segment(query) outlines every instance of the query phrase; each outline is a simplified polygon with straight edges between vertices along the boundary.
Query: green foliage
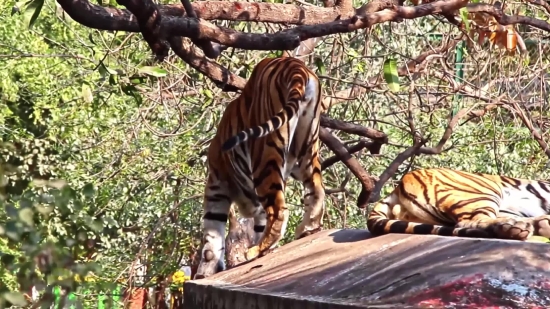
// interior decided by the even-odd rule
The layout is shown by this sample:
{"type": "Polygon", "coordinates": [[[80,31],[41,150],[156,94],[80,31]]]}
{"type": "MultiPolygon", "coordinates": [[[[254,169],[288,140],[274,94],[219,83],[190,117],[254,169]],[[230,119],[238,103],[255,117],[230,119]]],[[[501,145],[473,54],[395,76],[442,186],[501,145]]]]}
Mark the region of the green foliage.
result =
{"type": "Polygon", "coordinates": [[[61,286],[70,290],[76,290],[78,284],[74,279],[75,274],[83,277],[99,269],[95,263],[86,262],[79,258],[86,250],[87,240],[98,237],[103,232],[103,221],[87,215],[84,209],[90,209],[90,205],[94,205],[94,193],[88,184],[78,191],[59,181],[50,181],[42,184],[42,186],[32,185],[23,195],[17,196],[0,203],[5,212],[6,216],[0,223],[0,236],[2,240],[0,250],[0,260],[3,270],[0,274],[0,307],[4,308],[11,305],[22,306],[26,304],[26,300],[18,290],[28,290],[32,287],[61,286]]]}
{"type": "Polygon", "coordinates": [[[468,12],[467,8],[460,8],[459,13],[460,13],[460,17],[462,21],[464,24],[466,31],[469,32],[470,30],[470,21],[468,17],[468,12]]]}
{"type": "MultiPolygon", "coordinates": [[[[159,78],[171,78],[165,67],[150,64],[148,47],[141,39],[129,34],[94,31],[75,23],[59,23],[55,2],[46,1],[29,32],[24,14],[15,14],[0,25],[0,41],[9,43],[0,45],[0,54],[9,56],[0,60],[0,130],[1,134],[0,167],[1,192],[4,199],[0,212],[0,249],[5,267],[0,267],[1,294],[12,302],[20,301],[19,291],[28,291],[29,286],[36,285],[42,291],[48,291],[44,285],[60,285],[74,291],[79,287],[73,276],[91,274],[101,277],[101,282],[115,282],[120,277],[125,281],[133,271],[128,269],[139,251],[144,255],[143,262],[149,264],[147,277],[142,282],[147,285],[152,274],[171,273],[182,257],[182,263],[188,262],[188,254],[195,248],[200,216],[200,187],[195,184],[202,176],[182,179],[201,169],[189,166],[200,162],[194,132],[188,131],[169,139],[154,134],[169,133],[182,122],[194,121],[200,130],[202,121],[213,123],[210,115],[199,116],[203,111],[194,98],[184,96],[181,100],[192,103],[174,114],[161,106],[146,106],[145,111],[137,108],[143,101],[143,94],[157,87],[159,78]],[[180,196],[194,197],[179,204],[180,196]],[[66,179],[67,185],[55,180],[66,179]],[[145,242],[149,234],[156,235],[145,242]],[[189,115],[187,119],[178,118],[183,115],[189,115]],[[95,263],[87,261],[92,256],[95,263]],[[172,215],[165,218],[170,209],[172,215]]],[[[178,71],[185,67],[182,63],[169,66],[178,71]]],[[[11,4],[1,3],[3,13],[11,4]]],[[[105,284],[101,283],[96,290],[105,289],[105,284]]],[[[184,86],[175,91],[188,90],[184,86]]],[[[203,82],[203,76],[194,81],[203,82]]],[[[85,297],[93,298],[94,292],[85,297]]]]}
{"type": "Polygon", "coordinates": [[[158,77],[163,77],[167,75],[167,71],[163,69],[156,67],[149,66],[146,66],[139,68],[138,72],[146,74],[151,76],[158,77]]]}
{"type": "Polygon", "coordinates": [[[326,73],[326,68],[323,62],[320,58],[315,58],[315,65],[316,65],[318,70],[318,74],[323,75],[327,74],[326,73]]]}
{"type": "Polygon", "coordinates": [[[384,77],[388,85],[388,88],[393,92],[398,92],[400,87],[399,86],[399,78],[397,70],[397,66],[396,59],[392,58],[389,58],[384,61],[383,72],[384,70],[384,77]]]}
{"type": "Polygon", "coordinates": [[[31,0],[25,9],[24,14],[25,19],[25,23],[29,25],[28,26],[30,29],[36,21],[41,11],[44,4],[44,0],[31,0]]]}

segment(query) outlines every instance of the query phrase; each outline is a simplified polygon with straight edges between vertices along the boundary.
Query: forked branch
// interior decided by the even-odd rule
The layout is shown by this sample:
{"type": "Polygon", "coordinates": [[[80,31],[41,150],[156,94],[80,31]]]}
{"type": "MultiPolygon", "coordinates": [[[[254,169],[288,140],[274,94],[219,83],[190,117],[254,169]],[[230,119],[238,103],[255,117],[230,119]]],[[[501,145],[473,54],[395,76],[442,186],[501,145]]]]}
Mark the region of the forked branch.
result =
{"type": "MultiPolygon", "coordinates": [[[[203,50],[206,56],[206,57],[215,59],[220,55],[222,51],[227,48],[218,44],[212,43],[209,40],[199,39],[199,40],[192,41],[203,50]]],[[[186,12],[186,15],[191,18],[198,18],[194,10],[194,9],[189,0],[180,0],[186,12]]]]}
{"type": "Polygon", "coordinates": [[[118,3],[127,7],[130,12],[136,17],[140,31],[153,52],[156,56],[158,60],[162,60],[168,55],[169,47],[167,43],[163,38],[160,31],[160,26],[162,17],[155,4],[151,1],[127,0],[117,0],[118,3]]]}
{"type": "MultiPolygon", "coordinates": [[[[351,155],[343,144],[329,131],[321,126],[319,133],[320,140],[332,151],[337,155],[340,159],[352,172],[358,179],[362,185],[362,194],[367,196],[367,198],[363,198],[362,202],[366,202],[368,200],[368,196],[375,186],[371,177],[361,165],[355,157],[351,155]]],[[[366,207],[366,203],[365,205],[360,205],[360,207],[366,207]]]]}
{"type": "Polygon", "coordinates": [[[380,176],[374,187],[369,194],[361,192],[360,197],[357,202],[357,206],[360,208],[365,208],[368,203],[374,203],[380,199],[380,192],[382,188],[389,179],[395,175],[399,167],[404,162],[408,159],[415,155],[422,146],[428,141],[429,137],[425,139],[423,138],[415,140],[413,145],[398,155],[388,166],[380,176]]]}

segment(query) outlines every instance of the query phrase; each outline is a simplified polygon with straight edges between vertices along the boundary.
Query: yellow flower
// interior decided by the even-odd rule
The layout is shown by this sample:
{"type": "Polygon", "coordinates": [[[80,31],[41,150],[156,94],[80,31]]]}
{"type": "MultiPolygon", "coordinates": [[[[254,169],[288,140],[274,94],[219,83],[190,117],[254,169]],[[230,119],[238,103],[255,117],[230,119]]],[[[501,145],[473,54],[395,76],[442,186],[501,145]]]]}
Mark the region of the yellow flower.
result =
{"type": "Polygon", "coordinates": [[[175,284],[183,284],[185,281],[190,279],[190,277],[189,276],[185,276],[185,273],[182,271],[177,271],[173,274],[172,278],[172,282],[175,284]]]}
{"type": "Polygon", "coordinates": [[[93,275],[88,275],[83,279],[87,282],[95,282],[96,280],[95,276],[93,275]]]}

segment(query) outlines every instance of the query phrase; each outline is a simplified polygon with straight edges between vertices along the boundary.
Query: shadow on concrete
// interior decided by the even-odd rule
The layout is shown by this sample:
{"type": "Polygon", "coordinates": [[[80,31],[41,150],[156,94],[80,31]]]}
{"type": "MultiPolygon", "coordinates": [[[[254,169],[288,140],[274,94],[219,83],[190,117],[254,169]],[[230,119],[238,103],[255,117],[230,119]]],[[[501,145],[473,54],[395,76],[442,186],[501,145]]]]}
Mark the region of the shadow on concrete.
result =
{"type": "Polygon", "coordinates": [[[242,265],[204,280],[192,281],[185,284],[185,302],[190,301],[195,306],[186,308],[352,308],[415,308],[421,305],[446,306],[453,308],[479,308],[485,306],[502,306],[499,308],[523,308],[550,307],[550,248],[548,244],[513,241],[418,235],[391,234],[373,238],[367,230],[327,230],[288,244],[265,256],[246,265],[242,265]],[[229,302],[215,304],[205,301],[216,296],[217,302],[229,302]]]}
{"type": "Polygon", "coordinates": [[[356,230],[352,233],[349,232],[349,230],[337,230],[327,235],[332,238],[334,243],[350,243],[364,240],[375,237],[367,230],[356,230]]]}

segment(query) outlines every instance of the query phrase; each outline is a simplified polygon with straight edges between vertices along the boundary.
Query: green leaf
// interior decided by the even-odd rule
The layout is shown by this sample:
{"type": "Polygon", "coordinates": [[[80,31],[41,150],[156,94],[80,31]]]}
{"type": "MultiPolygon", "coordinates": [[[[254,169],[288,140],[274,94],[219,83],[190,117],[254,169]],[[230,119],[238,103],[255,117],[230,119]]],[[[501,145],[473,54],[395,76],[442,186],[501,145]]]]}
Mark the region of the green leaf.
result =
{"type": "Polygon", "coordinates": [[[524,67],[528,67],[530,63],[530,58],[528,53],[526,53],[523,58],[522,65],[523,63],[524,67]]]}
{"type": "Polygon", "coordinates": [[[530,242],[535,242],[550,243],[550,239],[542,236],[532,236],[525,241],[530,242]]]}
{"type": "Polygon", "coordinates": [[[109,78],[109,84],[112,85],[117,85],[119,81],[118,75],[110,75],[109,78]]]}
{"type": "Polygon", "coordinates": [[[8,292],[4,294],[3,297],[13,305],[16,306],[25,306],[27,303],[22,293],[18,292],[8,292]]]}
{"type": "Polygon", "coordinates": [[[76,193],[74,189],[68,186],[65,186],[61,189],[61,193],[63,197],[67,198],[72,200],[77,198],[77,197],[76,193]]]}
{"type": "Polygon", "coordinates": [[[384,78],[388,84],[388,88],[393,92],[398,92],[400,88],[399,81],[399,77],[398,77],[396,60],[393,58],[389,58],[385,60],[383,68],[384,72],[384,78]]]}
{"type": "Polygon", "coordinates": [[[94,220],[88,224],[88,228],[89,226],[93,231],[97,232],[101,232],[103,229],[103,224],[102,220],[94,220]]]}
{"type": "Polygon", "coordinates": [[[467,31],[469,32],[470,31],[470,27],[468,15],[468,11],[467,8],[463,7],[462,9],[461,7],[459,11],[461,19],[465,26],[466,30],[467,31]]]}
{"type": "Polygon", "coordinates": [[[109,68],[102,62],[101,63],[99,67],[99,70],[100,74],[105,75],[107,73],[113,75],[117,75],[118,73],[117,71],[109,68]]]}
{"type": "Polygon", "coordinates": [[[89,198],[93,197],[95,194],[95,190],[93,184],[89,183],[88,183],[82,188],[82,192],[84,195],[85,196],[89,198]]]}
{"type": "Polygon", "coordinates": [[[53,211],[53,207],[48,207],[41,205],[37,204],[36,207],[37,211],[43,215],[47,215],[51,213],[53,211]]]}
{"type": "Polygon", "coordinates": [[[138,76],[132,76],[130,79],[130,83],[134,84],[135,85],[143,84],[147,81],[146,80],[144,77],[138,76]]]}
{"type": "Polygon", "coordinates": [[[203,93],[207,98],[212,99],[213,99],[213,95],[211,91],[209,89],[205,89],[204,88],[203,93]]]}
{"type": "Polygon", "coordinates": [[[139,90],[134,86],[130,84],[125,84],[121,86],[122,91],[126,94],[133,97],[136,100],[138,107],[142,105],[143,100],[139,93],[139,90]]]}
{"type": "Polygon", "coordinates": [[[167,71],[163,69],[158,67],[148,66],[144,66],[139,69],[138,72],[146,74],[151,76],[158,77],[163,77],[167,75],[167,71]]]}
{"type": "Polygon", "coordinates": [[[24,15],[24,20],[27,25],[28,23],[28,28],[30,29],[34,24],[36,20],[40,13],[44,3],[44,0],[32,0],[28,5],[25,10],[24,15]]]}
{"type": "Polygon", "coordinates": [[[11,239],[15,241],[19,241],[20,239],[19,230],[15,221],[10,221],[5,224],[5,234],[11,239]]]}
{"type": "Polygon", "coordinates": [[[6,267],[11,266],[14,262],[16,258],[14,255],[10,254],[0,253],[0,261],[4,267],[6,267]]]}
{"type": "Polygon", "coordinates": [[[82,96],[85,102],[87,103],[91,103],[93,100],[93,95],[90,86],[85,83],[83,83],[82,86],[82,96]]]}
{"type": "Polygon", "coordinates": [[[33,206],[33,202],[29,199],[25,197],[23,197],[19,202],[19,203],[20,208],[32,208],[33,206]]]}
{"type": "Polygon", "coordinates": [[[29,226],[34,226],[34,222],[33,217],[34,213],[32,209],[30,208],[24,208],[19,211],[19,216],[20,220],[29,226]]]}
{"type": "Polygon", "coordinates": [[[10,204],[6,204],[5,206],[5,210],[8,217],[13,218],[17,218],[18,214],[18,210],[14,205],[10,204]]]}
{"type": "Polygon", "coordinates": [[[359,62],[358,64],[357,62],[356,68],[360,73],[364,73],[365,72],[363,63],[359,62]]]}
{"type": "Polygon", "coordinates": [[[126,94],[132,96],[135,94],[133,93],[137,94],[139,93],[138,89],[134,86],[130,84],[124,84],[121,86],[121,90],[126,94]]]}
{"type": "Polygon", "coordinates": [[[315,63],[318,69],[320,75],[325,75],[326,73],[326,69],[324,64],[321,58],[320,57],[316,57],[315,59],[315,63]]]}

